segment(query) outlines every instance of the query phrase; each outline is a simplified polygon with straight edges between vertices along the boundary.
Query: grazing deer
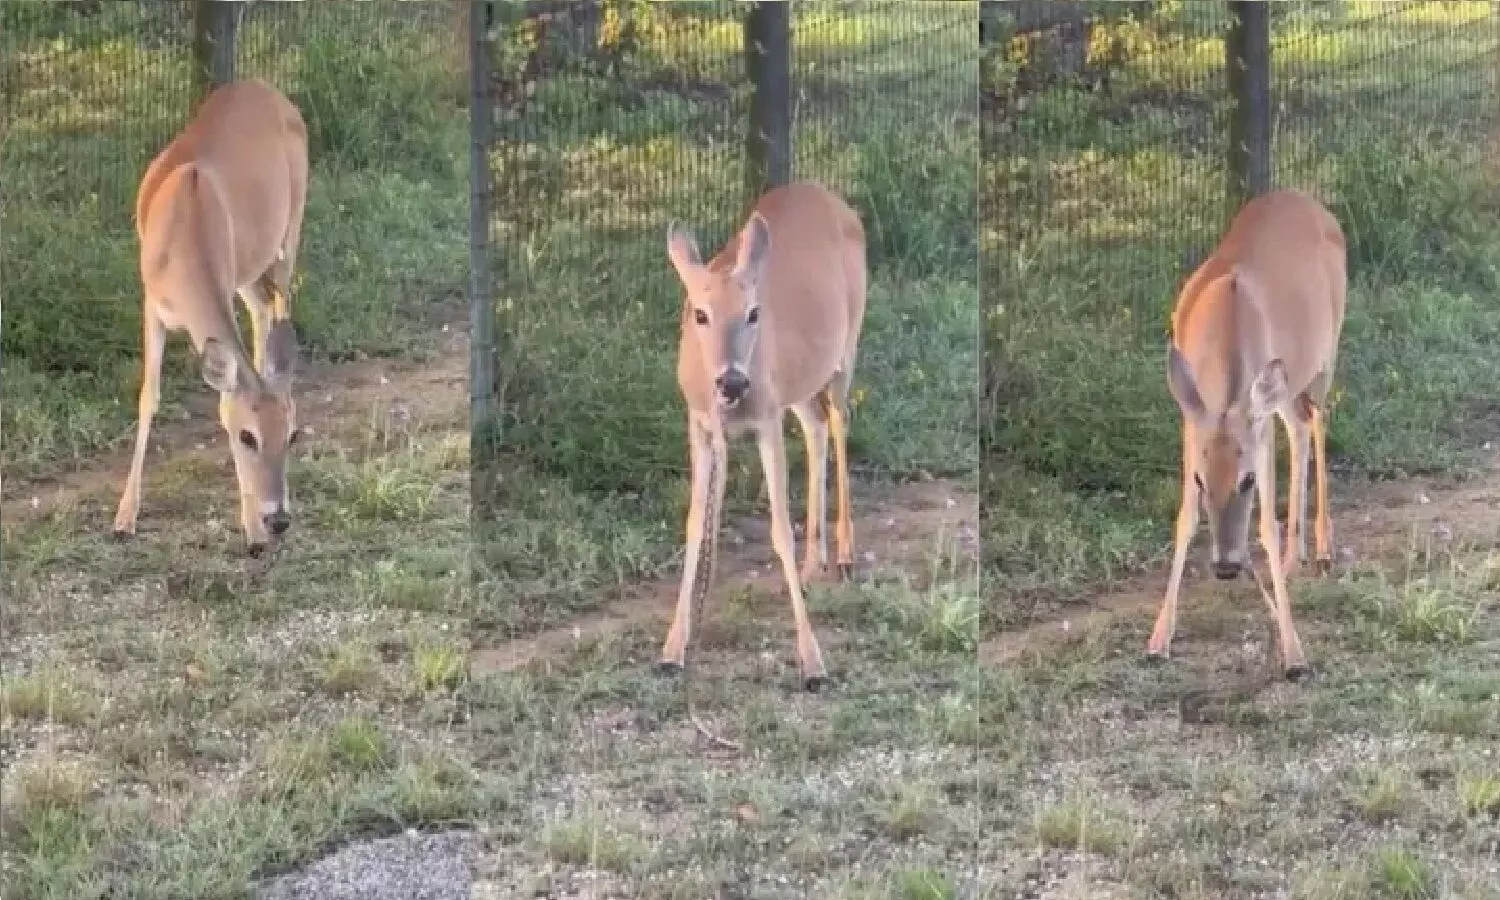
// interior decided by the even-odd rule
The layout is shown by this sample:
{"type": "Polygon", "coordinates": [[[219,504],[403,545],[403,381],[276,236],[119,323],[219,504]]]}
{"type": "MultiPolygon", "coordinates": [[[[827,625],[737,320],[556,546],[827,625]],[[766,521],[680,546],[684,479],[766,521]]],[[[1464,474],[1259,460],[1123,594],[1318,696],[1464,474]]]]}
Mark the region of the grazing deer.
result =
{"type": "Polygon", "coordinates": [[[1317,477],[1315,548],[1320,569],[1332,568],[1331,520],[1328,512],[1324,406],[1333,377],[1346,303],[1346,244],[1338,222],[1319,202],[1297,191],[1276,191],[1251,200],[1236,216],[1216,250],[1184,283],[1172,318],[1173,338],[1168,361],[1168,384],[1183,417],[1183,482],[1175,532],[1175,549],[1165,597],[1148,644],[1148,654],[1159,659],[1168,656],[1188,545],[1197,529],[1201,502],[1209,521],[1212,569],[1219,579],[1233,579],[1252,566],[1247,545],[1250,514],[1258,499],[1260,540],[1267,553],[1273,592],[1267,599],[1277,626],[1285,677],[1298,681],[1312,676],[1293,623],[1286,580],[1306,554],[1305,524],[1309,434],[1317,477]],[[1290,448],[1290,484],[1284,549],[1277,546],[1274,413],[1283,422],[1290,448]]]}
{"type": "Polygon", "coordinates": [[[286,473],[288,451],[299,435],[290,384],[297,359],[296,337],[290,318],[290,287],[300,236],[308,179],[306,127],[296,106],[264,82],[249,80],[223,85],[208,96],[186,128],[152,161],[141,182],[135,207],[143,288],[143,373],[133,458],[114,522],[116,536],[134,535],[140,501],[142,474],[150,427],[159,402],[164,344],[169,333],[186,330],[199,356],[203,381],[220,393],[219,419],[229,441],[239,487],[241,523],[250,555],[259,555],[273,536],[279,538],[291,524],[286,473]],[[234,302],[237,293],[250,313],[253,359],[242,344],[234,302]]]}
{"type": "Polygon", "coordinates": [[[816,691],[828,677],[806,608],[803,587],[827,567],[827,441],[832,434],[837,497],[836,564],[841,577],[852,574],[854,553],[847,454],[847,400],[866,303],[866,251],[864,229],[856,213],[840,198],[818,184],[799,182],[774,188],[760,198],[745,227],[705,266],[691,233],[674,222],[667,231],[667,253],[685,289],[677,371],[680,390],[687,405],[692,494],[687,518],[684,572],[674,617],[662,651],[661,669],[672,673],[686,667],[686,643],[712,582],[727,463],[727,438],[747,430],[755,433],[770,500],[771,539],[790,593],[802,678],[807,691],[816,691]],[[797,417],[805,438],[808,469],[805,556],[799,572],[789,508],[783,421],[788,409],[797,417]]]}

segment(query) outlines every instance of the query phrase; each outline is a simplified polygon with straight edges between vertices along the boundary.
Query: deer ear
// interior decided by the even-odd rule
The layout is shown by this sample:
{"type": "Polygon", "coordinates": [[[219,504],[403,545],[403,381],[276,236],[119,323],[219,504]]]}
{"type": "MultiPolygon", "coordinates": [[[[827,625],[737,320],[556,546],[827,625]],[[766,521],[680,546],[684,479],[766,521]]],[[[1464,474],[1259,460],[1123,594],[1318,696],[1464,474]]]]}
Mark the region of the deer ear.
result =
{"type": "Polygon", "coordinates": [[[1168,369],[1168,383],[1169,389],[1184,415],[1189,419],[1198,420],[1204,415],[1205,407],[1198,391],[1187,360],[1176,347],[1172,346],[1169,350],[1168,369]]]}
{"type": "Polygon", "coordinates": [[[1284,363],[1281,359],[1275,359],[1268,363],[1258,375],[1250,388],[1249,395],[1251,414],[1257,418],[1263,417],[1284,405],[1289,396],[1288,379],[1284,363]]]}
{"type": "Polygon", "coordinates": [[[207,338],[203,343],[200,360],[202,376],[205,382],[212,388],[222,394],[234,393],[238,388],[242,379],[238,362],[234,353],[221,342],[213,338],[207,338]]]}
{"type": "Polygon", "coordinates": [[[261,373],[269,388],[278,393],[285,393],[289,391],[292,378],[299,360],[299,351],[295,331],[289,319],[283,319],[274,323],[267,334],[264,372],[261,373]]]}
{"type": "Polygon", "coordinates": [[[667,255],[681,278],[685,283],[690,275],[702,267],[701,257],[695,239],[690,231],[674,220],[669,224],[667,232],[667,255]]]}
{"type": "Polygon", "coordinates": [[[754,285],[760,282],[768,259],[771,247],[771,235],[769,225],[765,219],[759,212],[754,212],[740,235],[736,264],[732,275],[744,285],[754,285]]]}

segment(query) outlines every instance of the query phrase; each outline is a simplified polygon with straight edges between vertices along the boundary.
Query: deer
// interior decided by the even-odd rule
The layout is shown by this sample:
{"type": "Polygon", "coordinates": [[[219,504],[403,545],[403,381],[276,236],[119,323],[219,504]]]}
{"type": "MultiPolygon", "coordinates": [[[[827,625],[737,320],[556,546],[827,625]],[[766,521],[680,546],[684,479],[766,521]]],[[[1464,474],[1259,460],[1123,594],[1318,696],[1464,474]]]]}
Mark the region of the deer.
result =
{"type": "Polygon", "coordinates": [[[743,226],[706,265],[691,231],[674,220],[667,229],[667,254],[684,289],[677,368],[678,387],[686,406],[691,486],[685,529],[684,568],[674,615],[661,652],[659,671],[685,672],[688,643],[714,577],[720,513],[724,498],[728,439],[750,432],[755,436],[769,500],[771,542],[790,595],[802,686],[815,693],[827,682],[827,671],[806,608],[804,587],[828,570],[827,480],[829,440],[832,436],[836,496],[835,561],[840,579],[853,577],[854,545],[848,462],[849,392],[865,310],[867,279],[865,230],[857,214],[842,198],[818,183],[799,181],[776,186],[759,197],[743,226]],[[805,441],[807,469],[805,552],[799,568],[788,501],[788,476],[783,427],[788,410],[797,418],[805,441]]]}
{"type": "Polygon", "coordinates": [[[259,557],[291,524],[286,458],[300,436],[291,384],[298,359],[297,337],[291,319],[291,288],[308,186],[307,129],[298,108],[268,83],[253,79],[228,83],[210,92],[187,125],[150,163],[139,185],[135,211],[143,292],[143,369],[133,456],[112,527],[117,539],[135,535],[148,437],[160,401],[162,361],[168,334],[186,331],[198,355],[202,381],[219,393],[218,418],[229,444],[239,490],[241,526],[249,556],[259,557]],[[252,344],[248,352],[242,341],[235,308],[236,295],[249,312],[252,344]]]}
{"type": "Polygon", "coordinates": [[[1251,199],[1236,215],[1214,251],[1185,281],[1175,304],[1167,366],[1167,383],[1182,418],[1182,482],[1173,556],[1165,596],[1147,646],[1148,659],[1168,658],[1188,546],[1199,526],[1200,506],[1208,519],[1212,570],[1217,579],[1232,580],[1248,569],[1273,615],[1285,679],[1304,682],[1313,675],[1294,625],[1287,583],[1305,559],[1309,437],[1316,478],[1314,538],[1318,567],[1324,574],[1332,568],[1332,524],[1328,509],[1325,406],[1333,379],[1346,304],[1347,254],[1344,233],[1334,216],[1314,198],[1298,191],[1278,190],[1251,199]],[[1273,414],[1282,422],[1289,444],[1289,491],[1284,546],[1278,541],[1275,431],[1270,419],[1273,414]],[[1272,589],[1268,596],[1248,556],[1250,512],[1258,504],[1259,539],[1266,553],[1272,589]]]}

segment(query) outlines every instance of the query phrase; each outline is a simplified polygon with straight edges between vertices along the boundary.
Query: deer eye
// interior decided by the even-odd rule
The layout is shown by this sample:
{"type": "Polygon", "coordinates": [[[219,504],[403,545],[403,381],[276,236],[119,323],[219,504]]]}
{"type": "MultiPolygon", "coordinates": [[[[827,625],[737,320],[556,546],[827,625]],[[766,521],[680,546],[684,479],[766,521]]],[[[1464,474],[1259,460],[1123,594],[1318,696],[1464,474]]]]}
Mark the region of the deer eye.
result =
{"type": "Polygon", "coordinates": [[[753,325],[759,322],[758,321],[760,316],[760,307],[755,307],[750,309],[746,318],[747,323],[753,325]]]}
{"type": "Polygon", "coordinates": [[[247,430],[241,430],[238,435],[239,442],[249,450],[254,451],[258,449],[258,440],[252,433],[247,430]]]}
{"type": "Polygon", "coordinates": [[[700,309],[694,309],[694,319],[697,325],[702,326],[707,326],[709,322],[707,313],[700,309]]]}
{"type": "Polygon", "coordinates": [[[1247,473],[1241,480],[1238,486],[1239,493],[1248,493],[1255,485],[1255,477],[1254,473],[1247,473]]]}

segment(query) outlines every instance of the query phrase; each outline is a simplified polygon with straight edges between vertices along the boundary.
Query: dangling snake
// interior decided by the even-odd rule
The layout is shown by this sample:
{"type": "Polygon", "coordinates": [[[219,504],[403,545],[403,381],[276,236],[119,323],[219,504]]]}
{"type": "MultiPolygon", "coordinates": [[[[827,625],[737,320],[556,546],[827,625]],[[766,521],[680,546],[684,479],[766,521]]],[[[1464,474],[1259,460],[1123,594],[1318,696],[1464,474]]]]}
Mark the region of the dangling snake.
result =
{"type": "Polygon", "coordinates": [[[719,468],[720,444],[715,440],[710,448],[703,522],[704,528],[699,549],[700,553],[693,577],[694,581],[692,617],[687,645],[684,651],[683,686],[687,716],[699,734],[716,746],[735,751],[742,749],[740,745],[719,736],[706,727],[697,716],[690,683],[693,653],[702,623],[702,613],[705,598],[711,590],[715,573],[719,524],[719,479],[725,476],[719,468]]]}

